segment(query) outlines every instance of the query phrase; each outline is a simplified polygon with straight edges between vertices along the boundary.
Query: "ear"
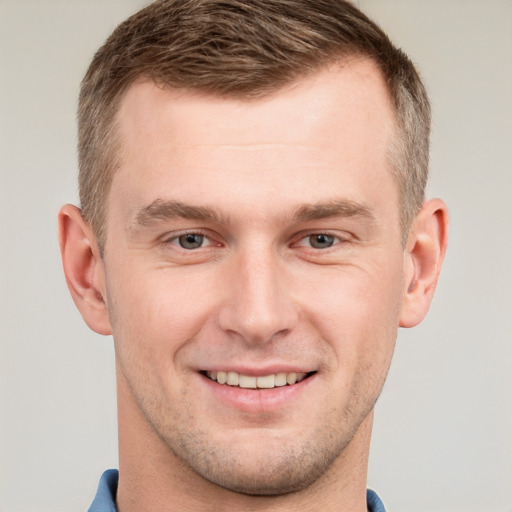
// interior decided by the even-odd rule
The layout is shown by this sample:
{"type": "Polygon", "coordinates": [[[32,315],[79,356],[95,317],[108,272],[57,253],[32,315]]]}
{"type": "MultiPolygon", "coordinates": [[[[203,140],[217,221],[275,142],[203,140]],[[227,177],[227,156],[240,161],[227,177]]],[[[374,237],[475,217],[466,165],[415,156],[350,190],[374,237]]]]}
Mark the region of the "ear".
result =
{"type": "Polygon", "coordinates": [[[79,209],[69,204],[62,207],[58,215],[59,231],[59,242],[63,266],[67,284],[74,301],[86,323],[91,329],[100,334],[107,335],[112,333],[106,301],[106,293],[104,265],[99,253],[97,242],[92,230],[83,218],[79,209]]]}
{"type": "Polygon", "coordinates": [[[420,323],[426,315],[429,309],[437,283],[447,245],[448,233],[448,211],[445,203],[439,199],[434,199],[425,203],[415,220],[407,243],[406,256],[406,275],[404,295],[404,302],[399,323],[400,327],[412,327],[420,323]]]}

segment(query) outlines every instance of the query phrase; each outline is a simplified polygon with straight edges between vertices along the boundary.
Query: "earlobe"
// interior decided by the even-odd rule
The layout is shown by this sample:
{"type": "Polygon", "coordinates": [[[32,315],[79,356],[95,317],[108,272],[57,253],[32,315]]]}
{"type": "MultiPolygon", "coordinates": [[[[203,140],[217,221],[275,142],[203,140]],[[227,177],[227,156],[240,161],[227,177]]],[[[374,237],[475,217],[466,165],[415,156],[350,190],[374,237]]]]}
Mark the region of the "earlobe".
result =
{"type": "Polygon", "coordinates": [[[107,335],[112,333],[107,309],[104,267],[93,232],[82,216],[80,210],[74,206],[69,204],[62,207],[58,215],[59,231],[59,242],[63,266],[67,284],[74,301],[88,326],[97,333],[107,335]]]}
{"type": "Polygon", "coordinates": [[[437,283],[447,246],[448,232],[448,212],[445,203],[437,198],[425,203],[415,220],[407,245],[406,260],[406,274],[404,296],[404,301],[399,324],[402,327],[413,327],[422,321],[426,315],[430,306],[437,283]]]}

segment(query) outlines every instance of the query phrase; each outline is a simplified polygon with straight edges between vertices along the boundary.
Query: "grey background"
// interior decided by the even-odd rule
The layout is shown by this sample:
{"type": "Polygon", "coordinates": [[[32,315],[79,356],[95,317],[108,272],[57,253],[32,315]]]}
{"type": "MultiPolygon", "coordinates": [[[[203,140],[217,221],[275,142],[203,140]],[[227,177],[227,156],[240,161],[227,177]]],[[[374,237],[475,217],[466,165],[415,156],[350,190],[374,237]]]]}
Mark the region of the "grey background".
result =
{"type": "MultiPolygon", "coordinates": [[[[450,205],[452,224],[450,248],[430,315],[420,327],[400,332],[394,364],[377,409],[368,483],[380,493],[391,512],[504,512],[512,510],[512,4],[510,0],[466,1],[435,0],[359,0],[358,5],[382,25],[419,66],[431,94],[434,111],[431,196],[442,196],[450,205]]],[[[0,0],[0,503],[1,512],[55,512],[87,509],[102,471],[117,464],[115,390],[112,340],[89,332],[69,297],[61,271],[57,245],[56,216],[61,203],[76,202],[75,107],[79,82],[93,54],[117,23],[146,2],[138,0],[52,0],[0,0]]]]}

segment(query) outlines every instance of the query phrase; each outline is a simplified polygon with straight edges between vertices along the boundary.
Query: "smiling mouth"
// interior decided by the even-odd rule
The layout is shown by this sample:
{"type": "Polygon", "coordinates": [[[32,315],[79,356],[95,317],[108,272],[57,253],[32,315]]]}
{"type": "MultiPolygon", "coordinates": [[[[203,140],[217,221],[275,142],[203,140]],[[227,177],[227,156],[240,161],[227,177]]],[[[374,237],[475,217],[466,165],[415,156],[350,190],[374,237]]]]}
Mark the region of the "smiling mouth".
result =
{"type": "Polygon", "coordinates": [[[202,373],[211,380],[220,384],[247,389],[271,389],[277,387],[289,386],[298,383],[314,374],[316,372],[297,372],[279,373],[262,376],[254,376],[246,375],[231,371],[227,372],[221,371],[208,371],[202,373]]]}

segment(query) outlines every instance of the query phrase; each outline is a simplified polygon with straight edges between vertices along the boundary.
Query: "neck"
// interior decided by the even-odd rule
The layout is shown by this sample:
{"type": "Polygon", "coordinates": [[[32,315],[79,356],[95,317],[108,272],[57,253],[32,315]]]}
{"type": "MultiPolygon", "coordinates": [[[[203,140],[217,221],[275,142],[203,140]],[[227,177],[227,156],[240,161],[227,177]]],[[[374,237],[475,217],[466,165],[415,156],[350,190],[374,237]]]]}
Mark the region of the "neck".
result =
{"type": "Polygon", "coordinates": [[[125,389],[118,389],[119,425],[119,482],[117,496],[118,512],[162,512],[171,509],[176,512],[186,512],[212,510],[227,512],[242,510],[249,512],[285,512],[299,509],[303,512],[332,511],[362,512],[367,510],[366,501],[366,483],[368,456],[373,414],[369,414],[343,452],[317,481],[301,491],[279,496],[252,496],[236,493],[213,484],[196,473],[172,453],[165,442],[152,429],[136,406],[130,392],[125,389]]]}

